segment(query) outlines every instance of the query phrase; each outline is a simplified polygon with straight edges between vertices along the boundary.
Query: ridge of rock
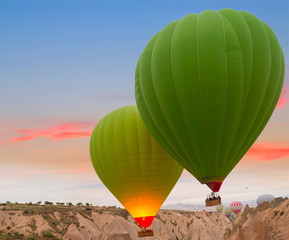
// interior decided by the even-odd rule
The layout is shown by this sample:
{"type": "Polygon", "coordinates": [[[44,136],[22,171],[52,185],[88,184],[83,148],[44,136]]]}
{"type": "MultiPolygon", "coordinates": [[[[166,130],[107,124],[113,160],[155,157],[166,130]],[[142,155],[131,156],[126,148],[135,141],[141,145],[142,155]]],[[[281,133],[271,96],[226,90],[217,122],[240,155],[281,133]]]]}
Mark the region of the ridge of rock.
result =
{"type": "MultiPolygon", "coordinates": [[[[21,239],[25,240],[32,239],[36,240],[41,239],[46,240],[51,239],[74,240],[134,240],[143,238],[138,238],[137,233],[140,229],[134,220],[125,209],[113,207],[96,207],[90,206],[89,208],[81,206],[50,206],[18,204],[3,204],[0,207],[0,238],[8,240],[13,239],[21,239]]],[[[289,239],[289,199],[277,198],[272,202],[268,203],[264,203],[255,208],[251,208],[247,205],[242,212],[238,215],[236,220],[233,224],[220,212],[199,211],[195,212],[189,211],[167,210],[160,210],[150,228],[154,231],[154,237],[150,237],[151,240],[173,240],[180,239],[189,240],[247,240],[272,239],[285,240],[289,239]]]]}

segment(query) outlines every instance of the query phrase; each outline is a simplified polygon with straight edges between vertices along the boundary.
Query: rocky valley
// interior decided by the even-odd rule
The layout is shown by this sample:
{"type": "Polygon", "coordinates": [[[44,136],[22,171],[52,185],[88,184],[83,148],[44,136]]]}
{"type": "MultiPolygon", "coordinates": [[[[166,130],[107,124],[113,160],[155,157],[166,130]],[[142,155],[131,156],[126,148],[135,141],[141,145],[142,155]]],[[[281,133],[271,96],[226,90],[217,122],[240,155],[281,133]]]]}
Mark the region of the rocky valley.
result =
{"type": "Polygon", "coordinates": [[[154,237],[138,238],[137,234],[140,228],[135,222],[125,209],[113,207],[83,206],[42,205],[38,204],[13,204],[11,203],[1,204],[0,211],[0,239],[21,239],[25,240],[50,239],[77,240],[104,240],[157,239],[212,240],[255,240],[268,239],[285,240],[289,239],[289,199],[277,198],[272,202],[263,204],[255,208],[245,207],[242,213],[238,215],[236,220],[233,224],[222,212],[210,211],[200,211],[160,210],[150,228],[154,231],[154,237]]]}

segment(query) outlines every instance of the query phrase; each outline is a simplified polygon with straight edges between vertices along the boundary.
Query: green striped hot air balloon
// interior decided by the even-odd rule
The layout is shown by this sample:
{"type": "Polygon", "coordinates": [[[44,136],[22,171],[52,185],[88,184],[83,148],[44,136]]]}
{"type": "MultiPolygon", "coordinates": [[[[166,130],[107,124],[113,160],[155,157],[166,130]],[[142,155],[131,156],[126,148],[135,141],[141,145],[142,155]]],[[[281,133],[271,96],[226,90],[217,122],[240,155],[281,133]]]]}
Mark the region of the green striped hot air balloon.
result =
{"type": "Polygon", "coordinates": [[[224,208],[224,205],[222,204],[219,205],[218,206],[217,204],[216,209],[218,212],[222,212],[224,208]]]}
{"type": "Polygon", "coordinates": [[[156,139],[179,163],[203,184],[207,184],[214,192],[219,191],[222,183],[226,177],[253,144],[264,128],[273,112],[281,92],[284,78],[284,59],[282,50],[276,36],[269,26],[250,13],[228,9],[223,9],[219,11],[207,10],[199,14],[191,14],[169,24],[150,40],[140,57],[135,71],[135,95],[138,109],[145,124],[156,139]]]}
{"type": "Polygon", "coordinates": [[[159,209],[173,188],[182,173],[183,169],[160,145],[153,137],[147,129],[140,116],[136,106],[128,106],[115,110],[108,114],[96,125],[91,136],[90,143],[90,154],[92,163],[97,174],[103,183],[137,221],[139,225],[145,228],[150,226],[159,209]]]}
{"type": "Polygon", "coordinates": [[[232,212],[231,208],[229,207],[225,207],[224,209],[224,213],[227,218],[229,218],[232,212]]]}

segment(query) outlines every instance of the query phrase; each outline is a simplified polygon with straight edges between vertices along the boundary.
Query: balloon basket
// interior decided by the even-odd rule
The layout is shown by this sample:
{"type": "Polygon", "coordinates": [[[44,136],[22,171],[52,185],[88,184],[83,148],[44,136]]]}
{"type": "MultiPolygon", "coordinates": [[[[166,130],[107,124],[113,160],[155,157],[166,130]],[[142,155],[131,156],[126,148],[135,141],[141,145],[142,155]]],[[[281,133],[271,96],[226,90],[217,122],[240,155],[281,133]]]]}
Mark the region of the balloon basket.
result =
{"type": "Polygon", "coordinates": [[[153,236],[154,234],[153,235],[153,230],[150,230],[144,229],[138,232],[138,237],[142,237],[153,236]]]}
{"type": "Polygon", "coordinates": [[[212,192],[210,196],[209,195],[205,201],[206,205],[206,207],[207,207],[219,205],[221,204],[221,197],[217,194],[214,193],[216,192],[212,192]]]}
{"type": "Polygon", "coordinates": [[[217,200],[206,200],[206,207],[214,206],[219,205],[221,204],[221,200],[219,199],[215,199],[217,200]]]}

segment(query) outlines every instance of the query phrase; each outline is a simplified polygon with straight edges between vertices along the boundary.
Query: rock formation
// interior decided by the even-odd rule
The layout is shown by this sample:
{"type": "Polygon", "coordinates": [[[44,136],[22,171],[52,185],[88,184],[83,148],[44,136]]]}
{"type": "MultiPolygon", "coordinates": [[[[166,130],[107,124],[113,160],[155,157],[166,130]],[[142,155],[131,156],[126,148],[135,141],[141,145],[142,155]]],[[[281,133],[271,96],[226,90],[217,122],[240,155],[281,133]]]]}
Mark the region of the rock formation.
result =
{"type": "Polygon", "coordinates": [[[240,213],[233,225],[231,230],[227,229],[224,238],[226,240],[289,240],[289,199],[285,198],[275,198],[274,202],[266,202],[262,204],[255,208],[251,208],[247,205],[242,213],[240,213]]]}
{"type": "MultiPolygon", "coordinates": [[[[83,207],[47,206],[16,204],[9,204],[0,208],[0,235],[6,237],[3,239],[52,239],[75,240],[115,240],[144,239],[138,238],[137,234],[140,229],[132,217],[128,214],[126,210],[114,207],[83,207]]],[[[212,239],[217,240],[223,238],[224,233],[227,228],[231,229],[231,223],[222,213],[205,211],[195,212],[172,210],[160,210],[153,223],[150,229],[154,230],[154,237],[150,237],[151,240],[180,239],[212,239]]]]}
{"type": "Polygon", "coordinates": [[[169,239],[174,240],[178,239],[191,240],[264,240],[268,239],[285,240],[289,239],[289,199],[276,198],[272,203],[265,203],[255,208],[245,207],[244,211],[238,215],[236,220],[233,224],[225,217],[223,213],[218,212],[200,211],[196,212],[173,210],[160,210],[150,228],[154,231],[154,237],[138,238],[137,233],[140,229],[134,220],[125,209],[113,207],[56,206],[52,206],[17,204],[1,204],[6,206],[0,206],[0,239],[46,240],[51,239],[74,240],[122,240],[139,239],[162,240],[169,239]]]}

